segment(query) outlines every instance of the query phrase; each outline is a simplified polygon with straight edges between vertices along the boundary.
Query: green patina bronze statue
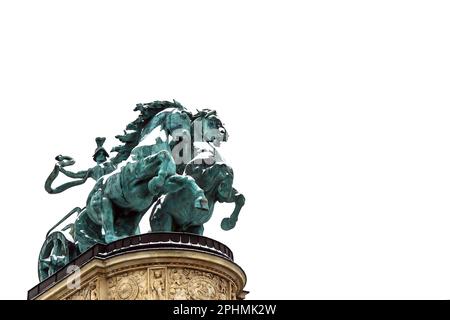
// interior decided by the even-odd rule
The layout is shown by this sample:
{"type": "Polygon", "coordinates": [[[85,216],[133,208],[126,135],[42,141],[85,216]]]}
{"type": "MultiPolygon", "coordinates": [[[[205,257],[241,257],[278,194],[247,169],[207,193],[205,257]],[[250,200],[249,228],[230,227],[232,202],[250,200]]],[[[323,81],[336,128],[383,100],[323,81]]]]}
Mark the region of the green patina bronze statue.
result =
{"type": "Polygon", "coordinates": [[[214,110],[205,109],[193,114],[177,102],[157,101],[146,104],[138,104],[135,110],[139,112],[137,119],[127,125],[123,134],[116,137],[122,144],[111,149],[117,154],[107,162],[110,154],[103,148],[104,138],[96,138],[97,146],[93,158],[97,165],[85,171],[71,172],[65,168],[76,163],[71,157],[60,155],[56,157],[57,163],[45,183],[45,191],[55,194],[86,182],[89,177],[97,181],[89,195],[83,209],[75,208],[50,230],[39,257],[39,276],[41,281],[55,272],[76,256],[98,243],[106,244],[122,238],[140,233],[139,225],[145,213],[150,212],[150,224],[152,232],[185,232],[203,235],[203,225],[211,218],[216,202],[235,203],[235,209],[229,218],[223,218],[221,228],[228,231],[235,226],[240,211],[245,202],[245,197],[233,188],[233,171],[222,159],[217,148],[220,144],[228,139],[228,133],[214,110]],[[65,183],[55,188],[51,186],[59,173],[76,180],[65,183]],[[74,221],[61,228],[61,224],[76,213],[74,221]]]}

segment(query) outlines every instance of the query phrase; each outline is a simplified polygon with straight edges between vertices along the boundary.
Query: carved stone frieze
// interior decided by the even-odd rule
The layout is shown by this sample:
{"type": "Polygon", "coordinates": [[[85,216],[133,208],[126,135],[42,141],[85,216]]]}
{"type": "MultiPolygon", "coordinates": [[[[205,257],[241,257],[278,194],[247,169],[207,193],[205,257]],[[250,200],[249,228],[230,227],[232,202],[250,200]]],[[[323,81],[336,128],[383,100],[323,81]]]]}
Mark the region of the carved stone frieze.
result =
{"type": "Polygon", "coordinates": [[[83,287],[77,290],[72,294],[68,296],[65,300],[99,300],[99,294],[98,290],[99,290],[98,282],[97,280],[93,280],[83,287]]]}
{"type": "Polygon", "coordinates": [[[97,300],[230,300],[243,299],[245,295],[244,287],[246,280],[245,274],[238,266],[229,260],[203,253],[169,250],[148,253],[144,252],[128,254],[110,258],[103,261],[92,261],[81,268],[80,279],[81,288],[76,290],[69,289],[63,280],[37,299],[97,300]]]}
{"type": "Polygon", "coordinates": [[[116,276],[111,277],[107,279],[108,293],[108,300],[145,300],[148,298],[147,273],[145,269],[141,269],[143,270],[138,270],[124,273],[116,276]]]}

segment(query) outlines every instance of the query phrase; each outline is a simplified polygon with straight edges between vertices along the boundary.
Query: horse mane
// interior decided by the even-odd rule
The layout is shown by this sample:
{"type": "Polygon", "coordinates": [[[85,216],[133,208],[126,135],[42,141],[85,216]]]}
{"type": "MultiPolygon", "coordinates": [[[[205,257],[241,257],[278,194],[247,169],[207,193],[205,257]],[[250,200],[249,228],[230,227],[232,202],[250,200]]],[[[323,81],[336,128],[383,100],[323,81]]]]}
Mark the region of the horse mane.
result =
{"type": "Polygon", "coordinates": [[[155,101],[148,103],[140,103],[135,106],[134,111],[139,111],[140,113],[136,119],[127,125],[123,135],[117,135],[114,137],[124,144],[113,147],[111,152],[117,152],[117,155],[110,160],[112,163],[117,164],[128,159],[132,151],[139,143],[142,131],[151,120],[160,112],[169,108],[186,109],[178,102],[173,99],[173,102],[167,101],[155,101]]]}
{"type": "Polygon", "coordinates": [[[192,116],[192,120],[196,120],[199,118],[207,118],[214,115],[215,116],[217,116],[217,114],[216,110],[207,109],[203,109],[201,110],[197,110],[197,114],[196,114],[192,116]]]}

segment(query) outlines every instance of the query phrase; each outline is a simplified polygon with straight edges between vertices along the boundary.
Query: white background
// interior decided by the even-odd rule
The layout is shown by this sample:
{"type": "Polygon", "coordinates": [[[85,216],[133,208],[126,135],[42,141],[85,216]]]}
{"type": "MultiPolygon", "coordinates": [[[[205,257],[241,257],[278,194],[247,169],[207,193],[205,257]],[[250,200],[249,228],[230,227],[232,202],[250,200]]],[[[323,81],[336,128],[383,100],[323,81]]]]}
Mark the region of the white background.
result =
{"type": "Polygon", "coordinates": [[[1,164],[0,298],[24,299],[28,290],[37,283],[37,257],[47,230],[74,206],[82,206],[94,181],[59,195],[48,195],[42,186],[54,163],[54,156],[61,153],[74,156],[78,164],[71,169],[85,169],[93,165],[94,137],[105,136],[107,149],[119,143],[114,139],[136,115],[132,110],[135,103],[174,98],[190,109],[209,107],[217,109],[231,136],[223,152],[235,172],[235,186],[246,195],[247,201],[236,228],[228,233],[220,230],[219,223],[233,208],[222,204],[206,227],[205,234],[227,244],[234,251],[236,260],[248,274],[249,299],[418,299],[450,299],[450,41],[450,6],[448,1],[165,1],[16,1],[0,3],[0,96],[1,164]]]}

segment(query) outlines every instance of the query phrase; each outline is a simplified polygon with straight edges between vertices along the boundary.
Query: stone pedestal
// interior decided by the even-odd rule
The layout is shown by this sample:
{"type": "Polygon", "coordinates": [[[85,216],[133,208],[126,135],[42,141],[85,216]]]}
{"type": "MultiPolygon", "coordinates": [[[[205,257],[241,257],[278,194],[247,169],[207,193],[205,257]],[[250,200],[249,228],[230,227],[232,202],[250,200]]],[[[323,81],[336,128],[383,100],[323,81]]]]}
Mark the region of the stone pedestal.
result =
{"type": "Polygon", "coordinates": [[[46,300],[201,300],[229,300],[244,299],[246,292],[244,288],[246,281],[246,275],[240,267],[233,262],[233,255],[227,247],[216,241],[208,238],[190,234],[166,233],[149,234],[127,238],[108,245],[97,245],[75,259],[72,264],[65,267],[29,291],[27,299],[46,300]]]}

